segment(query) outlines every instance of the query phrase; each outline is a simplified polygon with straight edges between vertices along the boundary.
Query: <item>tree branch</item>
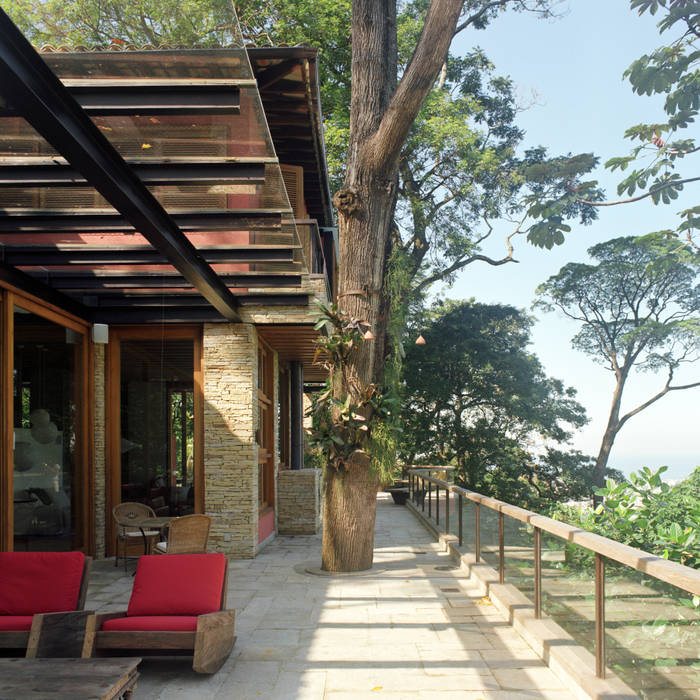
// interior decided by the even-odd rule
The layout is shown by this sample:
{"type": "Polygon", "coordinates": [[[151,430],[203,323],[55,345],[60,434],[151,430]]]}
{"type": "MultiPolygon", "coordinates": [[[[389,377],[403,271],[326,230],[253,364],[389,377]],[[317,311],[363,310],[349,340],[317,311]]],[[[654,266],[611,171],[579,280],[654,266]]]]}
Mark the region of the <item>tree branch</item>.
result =
{"type": "Polygon", "coordinates": [[[692,178],[688,178],[683,180],[671,181],[653,189],[651,189],[645,194],[626,199],[606,202],[599,202],[576,197],[577,201],[583,204],[599,207],[608,206],[615,206],[621,204],[626,204],[636,202],[642,200],[666,189],[672,186],[676,186],[693,182],[700,180],[700,177],[696,177],[692,178]]]}
{"type": "Polygon", "coordinates": [[[463,4],[463,0],[431,0],[420,38],[409,63],[393,95],[376,131],[362,149],[365,162],[373,164],[373,170],[382,170],[397,159],[411,127],[427,95],[433,87],[438,74],[445,60],[463,4]]]}

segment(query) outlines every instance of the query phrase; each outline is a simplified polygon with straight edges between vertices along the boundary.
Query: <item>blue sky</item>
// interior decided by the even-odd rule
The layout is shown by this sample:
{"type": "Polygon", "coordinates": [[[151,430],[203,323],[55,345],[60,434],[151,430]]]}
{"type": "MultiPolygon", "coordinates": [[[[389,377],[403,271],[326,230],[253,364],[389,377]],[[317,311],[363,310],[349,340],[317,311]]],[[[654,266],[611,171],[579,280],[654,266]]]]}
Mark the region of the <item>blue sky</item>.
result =
{"type": "MultiPolygon", "coordinates": [[[[628,0],[572,0],[558,5],[562,18],[543,21],[527,14],[507,14],[494,21],[486,31],[464,33],[452,47],[457,54],[479,44],[496,66],[499,73],[512,77],[525,104],[532,102],[531,95],[536,92],[536,103],[520,115],[518,123],[526,132],[526,146],[545,145],[553,154],[593,152],[605,160],[628,152],[630,143],[624,140],[624,129],[636,123],[661,120],[661,99],[635,96],[621,75],[633,60],[663,43],[656,27],[657,18],[630,12],[628,0]]],[[[475,297],[481,302],[506,303],[530,310],[535,288],[567,262],[588,260],[586,249],[597,242],[621,235],[639,234],[674,226],[674,213],[697,200],[698,185],[691,185],[678,204],[654,207],[649,201],[603,209],[597,222],[588,227],[574,226],[564,245],[550,252],[536,249],[521,241],[515,253],[520,263],[496,268],[483,265],[470,265],[446,295],[453,298],[475,297]]],[[[629,421],[618,435],[609,464],[627,473],[642,466],[669,466],[668,478],[682,478],[700,464],[700,444],[697,413],[700,388],[670,394],[629,421]]],[[[578,327],[558,315],[538,313],[533,335],[533,348],[549,374],[575,387],[592,421],[576,435],[572,445],[590,455],[596,455],[609,410],[613,384],[612,374],[569,345],[578,327]]],[[[664,384],[662,375],[633,374],[625,393],[623,412],[650,398],[664,384]]],[[[610,198],[614,198],[618,178],[601,168],[596,175],[610,198]]],[[[700,378],[700,365],[680,377],[688,382],[700,378]]],[[[490,250],[495,255],[503,255],[502,237],[490,250]]]]}

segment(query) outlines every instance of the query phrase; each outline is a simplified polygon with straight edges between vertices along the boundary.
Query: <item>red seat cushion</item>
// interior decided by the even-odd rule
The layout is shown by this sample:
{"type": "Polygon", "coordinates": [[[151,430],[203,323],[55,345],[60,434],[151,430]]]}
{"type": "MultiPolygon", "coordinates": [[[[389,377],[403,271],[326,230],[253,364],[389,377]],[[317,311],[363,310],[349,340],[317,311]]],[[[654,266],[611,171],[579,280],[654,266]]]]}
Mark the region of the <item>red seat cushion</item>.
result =
{"type": "Polygon", "coordinates": [[[23,615],[2,615],[0,618],[0,630],[5,631],[30,631],[33,619],[32,615],[27,616],[23,615]]]}
{"type": "Polygon", "coordinates": [[[85,556],[82,552],[0,552],[0,615],[32,615],[36,613],[70,611],[76,609],[84,566],[85,556]]]}
{"type": "Polygon", "coordinates": [[[161,615],[157,616],[137,616],[116,618],[105,621],[100,629],[103,631],[196,631],[197,621],[197,616],[170,616],[161,615]]]}
{"type": "Polygon", "coordinates": [[[138,563],[131,596],[127,612],[127,616],[194,616],[220,610],[226,563],[225,555],[218,553],[207,554],[153,555],[140,557],[138,563]]]}

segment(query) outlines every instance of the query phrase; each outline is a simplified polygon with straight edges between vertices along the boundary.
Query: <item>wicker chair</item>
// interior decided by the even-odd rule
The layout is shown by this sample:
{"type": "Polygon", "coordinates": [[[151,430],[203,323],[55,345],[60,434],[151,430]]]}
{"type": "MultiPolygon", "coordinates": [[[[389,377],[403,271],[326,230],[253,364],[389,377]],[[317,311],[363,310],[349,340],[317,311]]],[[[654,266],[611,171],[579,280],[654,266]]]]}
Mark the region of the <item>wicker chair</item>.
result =
{"type": "Polygon", "coordinates": [[[154,550],[155,554],[174,554],[205,553],[207,545],[211,520],[210,516],[199,514],[193,514],[175,518],[168,523],[168,535],[167,542],[158,542],[154,550]]]}
{"type": "Polygon", "coordinates": [[[152,508],[145,504],[136,502],[127,502],[115,505],[112,511],[115,522],[116,535],[115,568],[119,564],[119,543],[123,542],[123,552],[125,573],[127,569],[128,551],[128,543],[141,538],[144,542],[144,553],[148,553],[152,548],[152,544],[155,539],[160,538],[160,529],[143,529],[131,523],[138,522],[146,518],[156,517],[152,508]]]}

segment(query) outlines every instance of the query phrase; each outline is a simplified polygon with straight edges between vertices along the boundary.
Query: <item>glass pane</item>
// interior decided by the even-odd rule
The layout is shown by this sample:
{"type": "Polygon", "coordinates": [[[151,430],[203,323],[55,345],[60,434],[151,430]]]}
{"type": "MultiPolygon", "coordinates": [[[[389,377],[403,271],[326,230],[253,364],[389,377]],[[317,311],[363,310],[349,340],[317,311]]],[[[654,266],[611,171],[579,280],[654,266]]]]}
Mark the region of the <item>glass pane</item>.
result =
{"type": "Polygon", "coordinates": [[[542,533],[542,612],[551,617],[565,629],[580,644],[595,655],[595,569],[594,554],[588,550],[557,537],[542,533]]]}
{"type": "Polygon", "coordinates": [[[534,528],[519,520],[506,516],[504,520],[504,550],[505,582],[513,585],[534,603],[534,528]]]}
{"type": "Polygon", "coordinates": [[[16,550],[70,550],[81,545],[75,529],[81,479],[78,473],[80,438],[81,378],[75,375],[82,362],[82,346],[80,334],[16,306],[14,312],[14,495],[14,546],[16,550]]]}
{"type": "Polygon", "coordinates": [[[158,516],[181,515],[194,512],[194,462],[193,339],[164,339],[156,340],[122,340],[120,344],[121,362],[121,500],[142,502],[152,507],[158,516]]]}
{"type": "Polygon", "coordinates": [[[462,512],[463,522],[463,546],[470,552],[475,553],[476,549],[476,535],[475,518],[476,511],[475,504],[467,498],[463,498],[462,512]]]}
{"type": "Polygon", "coordinates": [[[606,649],[607,665],[643,698],[658,700],[669,698],[684,700],[700,698],[700,609],[693,606],[691,594],[608,561],[606,565],[606,649]]]}
{"type": "Polygon", "coordinates": [[[480,510],[481,557],[487,564],[497,570],[499,565],[499,535],[498,512],[491,509],[485,506],[481,505],[480,510]]]}

